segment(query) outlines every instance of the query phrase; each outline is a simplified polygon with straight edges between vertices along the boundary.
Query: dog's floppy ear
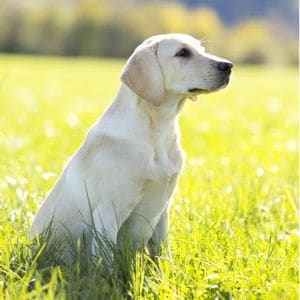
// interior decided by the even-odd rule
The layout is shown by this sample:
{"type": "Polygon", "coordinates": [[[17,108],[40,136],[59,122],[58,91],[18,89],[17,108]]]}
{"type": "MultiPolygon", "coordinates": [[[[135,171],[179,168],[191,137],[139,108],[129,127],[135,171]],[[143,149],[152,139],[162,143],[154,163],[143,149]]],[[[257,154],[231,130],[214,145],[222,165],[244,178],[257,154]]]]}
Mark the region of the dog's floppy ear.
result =
{"type": "Polygon", "coordinates": [[[129,59],[121,75],[121,81],[127,85],[132,91],[140,97],[154,105],[158,106],[164,101],[165,95],[164,79],[157,57],[157,43],[153,45],[143,45],[143,44],[136,49],[129,59]]]}

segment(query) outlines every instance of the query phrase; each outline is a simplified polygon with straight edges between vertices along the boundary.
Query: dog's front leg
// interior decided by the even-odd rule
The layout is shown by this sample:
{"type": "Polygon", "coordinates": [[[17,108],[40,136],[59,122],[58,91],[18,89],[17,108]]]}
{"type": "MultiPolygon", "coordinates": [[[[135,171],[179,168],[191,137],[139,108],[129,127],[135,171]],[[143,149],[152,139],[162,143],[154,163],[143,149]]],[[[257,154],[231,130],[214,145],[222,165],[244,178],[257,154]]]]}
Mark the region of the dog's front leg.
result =
{"type": "MultiPolygon", "coordinates": [[[[168,184],[166,192],[168,199],[168,201],[164,209],[161,214],[159,221],[154,229],[153,233],[151,237],[148,242],[148,248],[151,256],[156,257],[154,256],[159,256],[161,253],[161,249],[162,243],[167,242],[167,238],[169,226],[169,211],[171,203],[171,198],[176,186],[178,179],[178,173],[171,178],[171,179],[168,184]]],[[[169,248],[168,244],[167,247],[168,255],[171,256],[171,253],[169,249],[169,248]]]]}
{"type": "Polygon", "coordinates": [[[161,255],[161,247],[163,242],[167,242],[167,237],[169,225],[169,207],[166,207],[162,213],[159,221],[155,228],[151,237],[148,243],[148,249],[150,253],[151,256],[154,257],[161,255]]]}
{"type": "Polygon", "coordinates": [[[95,208],[92,213],[92,222],[91,226],[92,236],[92,254],[97,257],[100,256],[109,263],[113,259],[112,248],[116,246],[117,240],[118,228],[119,230],[118,220],[114,208],[114,204],[104,206],[100,205],[95,208]]]}

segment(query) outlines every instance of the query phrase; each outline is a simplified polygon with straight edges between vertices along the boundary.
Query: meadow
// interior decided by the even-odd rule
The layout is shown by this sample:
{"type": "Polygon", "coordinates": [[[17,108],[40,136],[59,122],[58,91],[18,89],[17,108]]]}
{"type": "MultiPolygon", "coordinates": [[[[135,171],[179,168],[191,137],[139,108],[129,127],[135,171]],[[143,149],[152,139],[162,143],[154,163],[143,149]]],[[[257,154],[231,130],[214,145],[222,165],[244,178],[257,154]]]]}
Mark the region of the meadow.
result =
{"type": "Polygon", "coordinates": [[[223,91],[200,97],[198,104],[187,102],[180,119],[183,147],[186,153],[185,165],[171,209],[171,222],[169,240],[172,257],[165,250],[157,263],[153,263],[145,253],[141,252],[121,270],[112,275],[102,274],[99,267],[100,262],[84,264],[79,261],[71,267],[58,263],[49,255],[41,261],[43,249],[37,254],[32,253],[29,242],[26,237],[35,213],[65,164],[83,140],[88,129],[104,111],[116,94],[119,86],[119,76],[124,60],[7,56],[1,55],[0,60],[0,249],[0,299],[230,299],[298,299],[298,244],[299,238],[298,215],[298,141],[297,72],[296,67],[248,66],[235,65],[231,85],[223,91]]]}

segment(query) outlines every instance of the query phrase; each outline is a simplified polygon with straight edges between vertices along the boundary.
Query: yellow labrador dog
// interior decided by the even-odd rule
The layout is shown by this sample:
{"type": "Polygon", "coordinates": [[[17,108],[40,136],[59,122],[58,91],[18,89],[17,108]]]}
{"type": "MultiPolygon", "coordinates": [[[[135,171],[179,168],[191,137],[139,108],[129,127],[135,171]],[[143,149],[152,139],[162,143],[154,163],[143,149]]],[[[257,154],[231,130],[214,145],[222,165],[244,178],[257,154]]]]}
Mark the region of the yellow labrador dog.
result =
{"type": "MultiPolygon", "coordinates": [[[[187,98],[193,99],[199,94],[212,92],[223,88],[228,84],[233,64],[228,61],[205,52],[199,40],[184,34],[165,34],[151,37],[138,46],[129,59],[121,75],[122,84],[116,98],[104,114],[89,131],[84,142],[72,158],[53,188],[49,193],[34,220],[29,236],[33,238],[42,233],[52,220],[55,231],[53,239],[70,235],[75,240],[89,234],[89,225],[93,221],[97,232],[106,236],[113,244],[117,244],[120,227],[124,231],[130,243],[136,249],[146,246],[153,242],[159,244],[166,239],[168,228],[168,218],[172,195],[182,168],[184,157],[180,144],[178,124],[178,115],[187,98]]],[[[91,252],[97,253],[96,241],[90,236],[91,252]]]]}

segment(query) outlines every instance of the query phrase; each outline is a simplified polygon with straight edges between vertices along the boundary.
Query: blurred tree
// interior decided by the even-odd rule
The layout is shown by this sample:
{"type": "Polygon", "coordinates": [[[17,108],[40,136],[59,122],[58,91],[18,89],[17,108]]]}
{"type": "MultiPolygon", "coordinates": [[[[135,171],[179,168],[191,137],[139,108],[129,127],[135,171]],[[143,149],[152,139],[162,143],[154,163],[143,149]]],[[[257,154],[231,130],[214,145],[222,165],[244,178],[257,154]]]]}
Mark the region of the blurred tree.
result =
{"type": "Polygon", "coordinates": [[[89,55],[97,55],[99,51],[97,36],[99,35],[100,31],[101,24],[106,14],[106,6],[100,2],[96,0],[81,0],[78,6],[75,6],[73,12],[73,19],[72,17],[70,28],[66,35],[64,46],[64,54],[69,55],[78,55],[82,54],[89,55]]]}
{"type": "Polygon", "coordinates": [[[0,46],[2,51],[7,52],[18,52],[23,50],[19,43],[20,38],[22,35],[22,30],[24,14],[23,10],[13,7],[9,5],[2,4],[0,8],[0,23],[1,27],[0,34],[0,46]]]}
{"type": "Polygon", "coordinates": [[[189,19],[190,19],[189,27],[189,31],[192,35],[196,36],[201,39],[203,45],[210,51],[216,51],[222,54],[222,48],[224,47],[222,39],[224,35],[224,29],[223,31],[224,26],[215,11],[211,10],[213,9],[202,7],[204,8],[199,8],[191,11],[189,19]]]}
{"type": "Polygon", "coordinates": [[[188,25],[187,21],[189,20],[189,16],[188,13],[184,7],[180,5],[174,4],[170,4],[166,5],[161,5],[158,11],[156,12],[158,16],[160,23],[161,28],[160,28],[162,32],[181,32],[183,28],[187,27],[188,25]]]}
{"type": "Polygon", "coordinates": [[[230,27],[225,27],[217,13],[209,7],[200,7],[190,10],[179,3],[171,1],[126,1],[116,0],[112,2],[105,0],[75,0],[71,1],[45,0],[41,2],[34,0],[29,0],[36,5],[30,5],[26,2],[12,2],[4,0],[0,4],[0,51],[7,52],[16,52],[65,55],[79,55],[127,57],[139,43],[149,36],[162,33],[181,32],[191,34],[204,41],[204,45],[210,51],[214,50],[219,55],[223,55],[237,62],[251,63],[274,62],[298,62],[297,41],[292,31],[288,34],[284,24],[260,19],[252,19],[243,21],[230,27]]]}
{"type": "Polygon", "coordinates": [[[254,64],[268,62],[275,62],[279,63],[283,62],[284,58],[284,50],[281,43],[279,43],[274,34],[270,25],[264,21],[260,20],[250,20],[242,23],[231,30],[228,36],[228,41],[227,41],[230,45],[230,54],[233,60],[249,64],[254,64]]]}
{"type": "MultiPolygon", "coordinates": [[[[271,16],[277,16],[280,20],[289,24],[289,26],[296,26],[298,23],[298,0],[253,0],[249,1],[241,0],[201,0],[201,4],[199,0],[178,0],[182,3],[185,3],[188,7],[207,6],[218,12],[226,24],[234,24],[238,22],[241,22],[246,19],[250,19],[267,18],[271,16]]],[[[293,29],[297,30],[296,28],[293,29]]]]}

